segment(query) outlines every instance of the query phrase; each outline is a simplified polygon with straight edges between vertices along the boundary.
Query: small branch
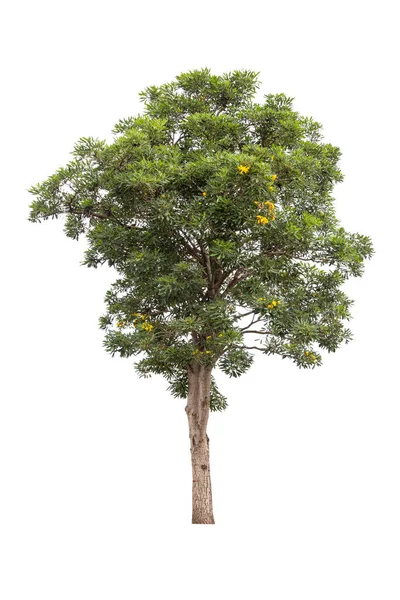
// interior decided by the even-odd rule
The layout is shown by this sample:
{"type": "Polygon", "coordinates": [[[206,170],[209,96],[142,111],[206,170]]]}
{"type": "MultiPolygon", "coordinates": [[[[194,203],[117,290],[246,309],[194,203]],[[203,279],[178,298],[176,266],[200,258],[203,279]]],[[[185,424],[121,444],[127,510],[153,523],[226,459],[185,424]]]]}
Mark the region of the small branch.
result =
{"type": "Polygon", "coordinates": [[[239,327],[240,331],[244,331],[253,325],[255,325],[257,323],[262,323],[260,322],[264,319],[257,319],[257,321],[256,321],[253,319],[251,323],[245,327],[239,327]]]}
{"type": "Polygon", "coordinates": [[[255,346],[238,346],[239,348],[244,349],[250,349],[248,350],[253,349],[258,350],[264,352],[265,352],[265,349],[255,346]]]}
{"type": "Polygon", "coordinates": [[[193,245],[188,240],[184,232],[182,231],[178,231],[178,235],[179,233],[181,235],[183,239],[182,240],[183,244],[190,254],[197,259],[200,263],[201,264],[203,264],[201,255],[193,245]]]}
{"type": "MultiPolygon", "coordinates": [[[[253,313],[251,323],[247,326],[243,328],[241,328],[242,331],[249,328],[250,327],[252,326],[255,321],[254,320],[256,315],[254,314],[256,313],[253,313]]],[[[255,322],[257,322],[261,321],[261,319],[257,319],[259,320],[255,322]]]]}
{"type": "Polygon", "coordinates": [[[282,250],[278,250],[276,251],[266,252],[262,253],[267,256],[282,256],[287,255],[287,252],[282,250]]]}
{"type": "MultiPolygon", "coordinates": [[[[185,134],[183,133],[181,133],[177,139],[175,140],[177,141],[173,141],[173,145],[177,145],[181,140],[182,139],[183,139],[185,134]]],[[[175,133],[174,131],[173,137],[175,137],[175,133]]]]}
{"type": "Polygon", "coordinates": [[[252,311],[249,311],[245,313],[239,315],[234,318],[233,320],[237,320],[245,317],[249,315],[254,313],[254,310],[250,310],[252,311]]]}
{"type": "Polygon", "coordinates": [[[230,289],[234,287],[237,283],[239,279],[239,271],[236,271],[236,272],[232,280],[230,281],[222,294],[222,297],[224,297],[230,289]]]}
{"type": "Polygon", "coordinates": [[[266,256],[286,256],[290,259],[292,260],[309,261],[317,263],[324,263],[324,259],[320,260],[321,259],[310,257],[312,258],[293,255],[288,254],[286,251],[282,250],[276,250],[278,251],[264,252],[263,255],[266,256]]]}
{"type": "Polygon", "coordinates": [[[250,272],[247,268],[242,272],[238,269],[235,274],[233,278],[228,284],[224,291],[221,295],[221,297],[225,297],[229,290],[236,286],[239,282],[243,280],[250,272]]]}
{"type": "Polygon", "coordinates": [[[221,271],[217,271],[216,274],[219,273],[220,273],[218,280],[216,277],[214,288],[216,292],[218,292],[222,284],[231,274],[230,270],[224,273],[221,271]]]}
{"type": "MultiPolygon", "coordinates": [[[[113,215],[110,210],[108,215],[93,212],[85,211],[86,210],[80,211],[69,208],[64,211],[59,211],[63,214],[72,214],[87,218],[96,218],[102,220],[109,220],[113,221],[117,224],[128,229],[141,229],[133,225],[128,225],[123,223],[113,215]]],[[[60,214],[58,213],[52,213],[55,214],[60,214]]]]}
{"type": "Polygon", "coordinates": [[[242,333],[245,334],[252,333],[259,334],[263,334],[275,335],[277,334],[273,334],[271,331],[267,330],[261,331],[263,330],[253,330],[243,331],[242,329],[242,333]]]}
{"type": "Polygon", "coordinates": [[[210,296],[212,299],[215,295],[215,292],[213,284],[213,275],[211,265],[210,258],[204,247],[201,243],[201,242],[197,240],[198,243],[203,257],[205,267],[206,267],[209,285],[208,287],[209,289],[210,296]]]}
{"type": "Polygon", "coordinates": [[[303,261],[309,261],[323,264],[324,262],[324,260],[320,260],[316,258],[309,258],[298,256],[293,256],[292,259],[303,261]]]}

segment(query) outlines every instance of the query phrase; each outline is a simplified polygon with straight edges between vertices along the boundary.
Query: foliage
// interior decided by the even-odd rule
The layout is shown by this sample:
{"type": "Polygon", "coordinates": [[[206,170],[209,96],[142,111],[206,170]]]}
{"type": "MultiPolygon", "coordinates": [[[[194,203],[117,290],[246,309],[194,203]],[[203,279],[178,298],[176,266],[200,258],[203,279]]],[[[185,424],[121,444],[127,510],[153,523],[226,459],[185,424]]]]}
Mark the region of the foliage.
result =
{"type": "MultiPolygon", "coordinates": [[[[205,69],[182,74],[169,84],[149,87],[141,93],[145,114],[118,121],[113,131],[115,140],[110,144],[95,138],[81,138],[75,146],[72,161],[29,191],[34,195],[29,219],[34,222],[66,215],[64,232],[74,240],[84,233],[89,241],[83,264],[93,268],[104,263],[114,267],[119,277],[106,295],[106,314],[100,318],[100,327],[105,330],[105,349],[112,354],[138,357],[137,372],[145,377],[157,372],[168,378],[171,394],[182,397],[187,394],[187,368],[194,360],[217,367],[234,378],[246,372],[253,361],[252,349],[292,359],[299,367],[310,368],[322,363],[318,348],[332,352],[352,337],[344,322],[350,318],[351,301],[340,288],[348,277],[362,275],[364,260],[373,254],[370,238],[346,232],[335,216],[332,189],[341,180],[339,148],[323,142],[320,124],[293,111],[292,100],[283,94],[266,95],[262,104],[253,102],[259,83],[256,72],[236,71],[218,77],[205,69]],[[259,337],[249,343],[246,335],[259,337]]],[[[211,408],[219,411],[227,405],[213,378],[211,408]]]]}

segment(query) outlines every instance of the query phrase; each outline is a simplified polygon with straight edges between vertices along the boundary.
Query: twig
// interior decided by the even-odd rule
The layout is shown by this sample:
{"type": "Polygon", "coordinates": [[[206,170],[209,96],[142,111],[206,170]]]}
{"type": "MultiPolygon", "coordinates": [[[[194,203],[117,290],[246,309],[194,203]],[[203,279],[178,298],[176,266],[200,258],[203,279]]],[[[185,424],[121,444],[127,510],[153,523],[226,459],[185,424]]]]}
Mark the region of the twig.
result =
{"type": "Polygon", "coordinates": [[[236,316],[233,320],[237,320],[241,318],[243,318],[249,315],[254,313],[254,310],[252,310],[242,314],[236,316]]]}
{"type": "Polygon", "coordinates": [[[265,331],[259,330],[247,330],[249,331],[244,331],[241,333],[246,334],[251,333],[260,334],[277,335],[272,332],[268,330],[263,330],[265,331]]]}
{"type": "Polygon", "coordinates": [[[255,346],[238,346],[239,348],[244,349],[250,349],[248,350],[253,349],[258,350],[264,352],[265,350],[265,349],[255,346]]]}

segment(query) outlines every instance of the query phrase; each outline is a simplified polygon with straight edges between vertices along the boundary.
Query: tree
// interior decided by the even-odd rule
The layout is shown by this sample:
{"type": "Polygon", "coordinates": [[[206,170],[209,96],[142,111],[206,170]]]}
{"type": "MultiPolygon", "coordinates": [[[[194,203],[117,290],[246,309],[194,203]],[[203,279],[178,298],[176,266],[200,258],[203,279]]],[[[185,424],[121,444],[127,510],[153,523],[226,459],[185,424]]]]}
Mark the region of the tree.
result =
{"type": "Polygon", "coordinates": [[[322,363],[318,347],[331,353],[352,337],[345,325],[352,302],[340,288],[349,276],[361,276],[364,260],[373,254],[370,238],[345,231],[334,214],[333,186],[343,178],[338,166],[340,149],[322,141],[321,124],[292,110],[293,99],[281,94],[264,96],[263,104],[253,101],[258,87],[258,73],[244,70],[216,76],[208,68],[182,74],[169,84],[149,87],[140,95],[145,107],[144,114],[117,122],[113,143],[85,137],[76,142],[71,163],[29,190],[35,196],[28,220],[35,222],[66,215],[64,232],[74,240],[84,233],[89,243],[82,264],[93,267],[106,263],[115,269],[119,277],[105,296],[107,312],[100,319],[100,327],[105,330],[104,348],[113,355],[138,356],[136,371],[142,378],[161,373],[168,380],[170,393],[187,401],[193,480],[193,523],[214,523],[212,502],[207,429],[209,411],[223,411],[228,403],[219,390],[212,371],[218,367],[229,376],[239,377],[251,367],[255,352],[292,359],[298,367],[313,368],[322,363]]]}

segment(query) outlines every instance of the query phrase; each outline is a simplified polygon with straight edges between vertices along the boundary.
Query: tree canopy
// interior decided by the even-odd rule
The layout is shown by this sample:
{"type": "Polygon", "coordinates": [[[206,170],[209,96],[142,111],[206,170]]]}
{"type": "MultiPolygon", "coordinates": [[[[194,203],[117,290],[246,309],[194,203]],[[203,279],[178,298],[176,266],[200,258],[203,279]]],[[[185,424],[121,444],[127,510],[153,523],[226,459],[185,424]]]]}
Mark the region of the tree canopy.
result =
{"type": "MultiPolygon", "coordinates": [[[[204,69],[181,74],[171,83],[146,88],[140,95],[145,107],[142,115],[121,120],[114,126],[112,143],[93,138],[82,138],[76,143],[70,163],[30,190],[34,196],[29,219],[34,222],[65,215],[64,233],[75,240],[84,233],[89,243],[82,264],[95,268],[104,263],[114,267],[119,276],[106,295],[106,312],[100,319],[100,327],[105,330],[104,347],[112,354],[138,357],[135,367],[140,376],[165,375],[175,396],[188,396],[188,366],[194,362],[211,365],[236,378],[251,367],[255,352],[292,359],[298,367],[311,368],[321,364],[320,349],[332,352],[352,337],[346,325],[352,302],[340,288],[348,277],[362,274],[364,262],[373,252],[369,237],[345,231],[335,214],[332,188],[343,179],[338,163],[341,150],[323,141],[320,123],[293,110],[293,99],[283,94],[266,94],[260,104],[254,101],[259,84],[257,73],[243,70],[217,76],[204,69]]],[[[226,407],[226,401],[212,378],[210,409],[220,410],[226,407]]]]}

